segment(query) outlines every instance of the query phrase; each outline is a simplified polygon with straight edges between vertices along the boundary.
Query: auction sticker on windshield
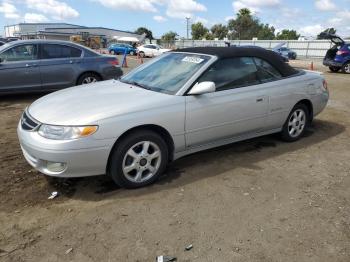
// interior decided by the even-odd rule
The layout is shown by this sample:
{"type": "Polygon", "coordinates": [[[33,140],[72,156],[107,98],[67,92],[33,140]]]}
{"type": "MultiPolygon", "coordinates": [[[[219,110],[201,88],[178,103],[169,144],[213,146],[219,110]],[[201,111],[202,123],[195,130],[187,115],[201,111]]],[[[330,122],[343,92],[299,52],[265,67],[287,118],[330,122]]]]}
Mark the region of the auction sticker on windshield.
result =
{"type": "Polygon", "coordinates": [[[191,56],[187,56],[181,60],[184,62],[194,63],[198,64],[204,61],[204,59],[197,57],[191,56]]]}

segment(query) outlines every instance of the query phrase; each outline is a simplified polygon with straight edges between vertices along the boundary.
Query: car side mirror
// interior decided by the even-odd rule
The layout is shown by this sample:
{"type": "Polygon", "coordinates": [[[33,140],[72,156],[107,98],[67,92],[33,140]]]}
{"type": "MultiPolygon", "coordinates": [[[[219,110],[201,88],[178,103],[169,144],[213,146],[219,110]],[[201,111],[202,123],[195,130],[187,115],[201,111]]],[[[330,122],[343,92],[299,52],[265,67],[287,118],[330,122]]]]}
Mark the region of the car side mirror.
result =
{"type": "Polygon", "coordinates": [[[188,94],[191,95],[200,95],[208,93],[212,93],[216,91],[216,87],[214,82],[204,81],[206,82],[203,82],[195,84],[188,94]]]}

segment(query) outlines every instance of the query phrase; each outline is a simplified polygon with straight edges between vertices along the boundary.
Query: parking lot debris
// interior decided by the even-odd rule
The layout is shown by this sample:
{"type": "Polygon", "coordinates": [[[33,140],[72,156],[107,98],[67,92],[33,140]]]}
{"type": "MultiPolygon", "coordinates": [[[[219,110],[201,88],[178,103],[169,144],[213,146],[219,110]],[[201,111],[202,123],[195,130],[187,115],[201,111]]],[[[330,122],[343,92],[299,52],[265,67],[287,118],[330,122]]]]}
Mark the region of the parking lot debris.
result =
{"type": "Polygon", "coordinates": [[[159,256],[156,258],[156,262],[168,262],[177,261],[177,258],[176,257],[166,256],[159,256]]]}
{"type": "Polygon", "coordinates": [[[58,196],[58,192],[56,191],[52,192],[51,195],[47,198],[50,200],[51,200],[57,197],[58,196]]]}
{"type": "Polygon", "coordinates": [[[193,245],[191,244],[185,247],[185,251],[190,251],[193,247],[193,245]]]}
{"type": "Polygon", "coordinates": [[[68,254],[73,251],[73,248],[69,248],[69,249],[65,251],[65,254],[68,254]]]}

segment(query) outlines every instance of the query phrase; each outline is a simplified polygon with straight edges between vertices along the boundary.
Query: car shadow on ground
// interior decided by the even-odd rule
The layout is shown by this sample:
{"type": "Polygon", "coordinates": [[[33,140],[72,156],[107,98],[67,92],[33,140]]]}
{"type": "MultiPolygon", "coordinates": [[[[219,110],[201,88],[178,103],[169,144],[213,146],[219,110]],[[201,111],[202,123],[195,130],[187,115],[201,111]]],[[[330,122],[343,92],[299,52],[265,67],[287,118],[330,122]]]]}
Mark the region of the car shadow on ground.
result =
{"type": "Polygon", "coordinates": [[[155,184],[147,187],[135,190],[127,190],[119,188],[108,176],[98,176],[83,178],[68,179],[48,178],[50,186],[61,194],[69,198],[90,201],[100,201],[106,199],[129,197],[136,197],[162,190],[167,190],[173,188],[180,188],[184,186],[209,177],[217,176],[228,171],[234,172],[237,167],[242,167],[256,170],[260,170],[259,162],[286,154],[290,154],[294,152],[322,142],[340,134],[346,130],[344,126],[337,123],[321,120],[315,120],[302,139],[293,143],[286,143],[281,141],[278,135],[269,135],[223,146],[187,156],[180,159],[170,164],[165,173],[155,184]],[[202,172],[192,172],[189,170],[197,170],[202,172]]]}

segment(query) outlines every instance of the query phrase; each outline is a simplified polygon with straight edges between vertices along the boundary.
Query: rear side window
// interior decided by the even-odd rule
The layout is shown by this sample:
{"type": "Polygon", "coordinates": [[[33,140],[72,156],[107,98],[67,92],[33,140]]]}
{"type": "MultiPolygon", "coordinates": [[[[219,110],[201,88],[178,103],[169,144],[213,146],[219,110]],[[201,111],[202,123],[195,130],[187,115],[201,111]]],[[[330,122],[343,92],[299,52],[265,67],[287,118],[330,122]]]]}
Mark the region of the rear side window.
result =
{"type": "Polygon", "coordinates": [[[259,78],[262,82],[267,82],[277,80],[282,78],[282,76],[278,70],[277,70],[270,64],[264,60],[259,58],[254,58],[255,63],[257,68],[257,74],[259,78]]]}
{"type": "Polygon", "coordinates": [[[49,59],[68,58],[74,58],[81,57],[82,51],[79,49],[72,47],[63,45],[51,44],[45,44],[43,45],[42,46],[41,55],[42,59],[49,59]]]}
{"type": "Polygon", "coordinates": [[[221,91],[245,86],[258,84],[260,83],[259,79],[257,75],[257,68],[255,64],[254,59],[249,57],[238,57],[236,58],[223,59],[218,61],[205,72],[200,78],[198,82],[210,81],[215,83],[217,91],[221,91]]]}

